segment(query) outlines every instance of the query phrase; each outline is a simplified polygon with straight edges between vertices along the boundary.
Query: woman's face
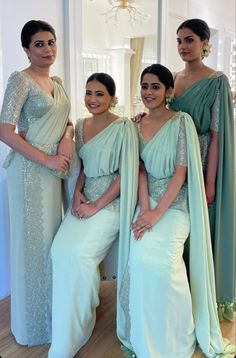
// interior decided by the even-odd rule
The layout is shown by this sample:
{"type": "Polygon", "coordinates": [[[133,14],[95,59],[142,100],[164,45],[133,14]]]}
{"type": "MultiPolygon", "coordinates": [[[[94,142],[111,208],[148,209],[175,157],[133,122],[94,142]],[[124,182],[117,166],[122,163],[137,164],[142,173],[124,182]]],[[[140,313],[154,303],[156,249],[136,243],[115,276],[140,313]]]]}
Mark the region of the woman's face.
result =
{"type": "Polygon", "coordinates": [[[55,60],[57,52],[56,40],[55,39],[52,33],[47,31],[39,31],[31,37],[31,41],[28,49],[26,48],[25,47],[25,51],[30,60],[31,64],[34,65],[41,67],[49,66],[53,64],[55,60]]]}
{"type": "Polygon", "coordinates": [[[201,41],[200,37],[193,32],[193,31],[187,28],[183,28],[178,31],[177,38],[177,46],[179,54],[183,61],[188,62],[201,58],[202,50],[208,43],[208,40],[201,41]]]}
{"type": "Polygon", "coordinates": [[[144,104],[146,108],[151,109],[160,108],[158,107],[165,106],[166,88],[165,86],[159,79],[156,75],[150,73],[146,73],[148,74],[145,74],[141,83],[141,97],[144,104]]]}
{"type": "Polygon", "coordinates": [[[85,103],[85,104],[89,112],[94,115],[98,115],[103,113],[107,111],[109,111],[111,103],[113,98],[109,93],[107,89],[103,84],[96,80],[94,80],[86,84],[85,103]]]}

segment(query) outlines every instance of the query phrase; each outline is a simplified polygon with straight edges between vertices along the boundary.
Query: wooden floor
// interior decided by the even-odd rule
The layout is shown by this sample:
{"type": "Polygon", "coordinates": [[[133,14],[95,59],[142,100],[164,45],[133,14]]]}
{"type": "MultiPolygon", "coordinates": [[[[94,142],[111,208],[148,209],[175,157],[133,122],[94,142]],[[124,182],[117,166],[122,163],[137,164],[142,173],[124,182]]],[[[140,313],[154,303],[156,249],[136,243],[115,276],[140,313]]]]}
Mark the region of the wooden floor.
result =
{"type": "MultiPolygon", "coordinates": [[[[97,323],[93,335],[87,344],[75,357],[86,358],[122,358],[123,354],[120,350],[120,344],[116,337],[115,328],[115,289],[116,291],[115,282],[103,282],[100,295],[101,299],[101,304],[97,311],[97,323]]],[[[16,344],[9,327],[10,319],[10,301],[8,297],[0,302],[0,354],[1,358],[46,358],[49,346],[49,345],[38,346],[33,348],[24,347],[16,344]]],[[[221,326],[223,335],[231,340],[231,342],[235,344],[236,337],[235,339],[236,323],[224,322],[221,326]]],[[[194,358],[205,357],[197,349],[193,357],[194,358]]]]}

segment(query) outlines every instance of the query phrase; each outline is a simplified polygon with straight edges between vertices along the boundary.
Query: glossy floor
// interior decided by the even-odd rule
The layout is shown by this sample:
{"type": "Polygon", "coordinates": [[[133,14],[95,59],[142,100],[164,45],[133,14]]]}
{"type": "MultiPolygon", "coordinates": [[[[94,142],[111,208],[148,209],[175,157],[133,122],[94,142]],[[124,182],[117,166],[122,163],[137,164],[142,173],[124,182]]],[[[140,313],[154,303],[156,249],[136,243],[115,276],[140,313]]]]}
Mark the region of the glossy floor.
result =
{"type": "MultiPolygon", "coordinates": [[[[120,344],[116,337],[115,328],[116,289],[116,285],[115,282],[102,282],[100,295],[101,299],[101,304],[97,311],[97,321],[93,335],[87,344],[76,357],[83,358],[124,358],[124,357],[120,349],[120,344]]],[[[21,346],[15,343],[15,341],[10,331],[10,300],[9,297],[0,302],[0,356],[3,358],[46,358],[49,346],[49,345],[38,346],[33,348],[29,348],[21,346]]],[[[236,339],[236,323],[224,322],[221,325],[223,335],[235,343],[236,339]]],[[[194,358],[202,358],[205,356],[197,349],[193,357],[194,358]]]]}

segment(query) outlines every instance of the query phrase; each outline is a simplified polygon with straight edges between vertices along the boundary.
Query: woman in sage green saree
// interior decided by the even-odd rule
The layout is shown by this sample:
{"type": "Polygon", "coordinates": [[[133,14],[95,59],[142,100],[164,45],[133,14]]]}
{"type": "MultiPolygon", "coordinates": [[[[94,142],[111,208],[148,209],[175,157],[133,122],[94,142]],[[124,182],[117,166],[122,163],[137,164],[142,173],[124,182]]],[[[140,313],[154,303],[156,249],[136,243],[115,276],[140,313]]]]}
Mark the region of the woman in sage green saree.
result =
{"type": "Polygon", "coordinates": [[[209,45],[210,31],[208,25],[198,18],[186,21],[180,25],[177,31],[178,51],[185,64],[185,69],[175,75],[174,100],[171,104],[171,109],[184,111],[190,114],[193,119],[199,137],[203,170],[204,174],[206,195],[208,204],[211,229],[211,235],[215,269],[216,291],[219,318],[233,320],[234,300],[235,296],[236,264],[235,196],[234,161],[235,154],[234,149],[234,126],[231,91],[227,77],[221,72],[215,71],[203,64],[202,59],[209,54],[209,45]]]}
{"type": "Polygon", "coordinates": [[[209,222],[204,187],[198,138],[192,119],[187,113],[168,110],[165,102],[168,91],[173,85],[173,78],[171,72],[163,66],[154,64],[146,68],[141,74],[141,96],[144,104],[149,112],[138,125],[140,144],[140,156],[141,162],[139,178],[139,203],[132,228],[133,232],[130,241],[130,252],[124,275],[121,279],[118,304],[118,336],[124,345],[124,350],[127,357],[149,358],[192,358],[197,343],[208,358],[222,357],[233,358],[236,349],[222,339],[217,313],[215,291],[214,271],[211,247],[209,222]],[[188,281],[183,256],[184,243],[190,234],[190,284],[188,281]]]}
{"type": "Polygon", "coordinates": [[[96,319],[96,309],[99,304],[99,295],[100,280],[99,265],[106,255],[113,242],[119,237],[119,256],[118,271],[122,276],[123,263],[127,255],[124,250],[129,240],[130,227],[132,220],[136,202],[138,171],[138,143],[137,134],[133,124],[130,120],[117,117],[109,111],[115,96],[115,83],[109,75],[102,73],[95,73],[88,78],[86,86],[85,103],[92,117],[77,121],[76,130],[76,145],[78,154],[82,162],[82,168],[76,184],[72,206],[67,212],[64,220],[54,240],[52,247],[53,276],[52,344],[47,357],[54,358],[72,358],[89,339],[92,333],[96,319]]]}
{"type": "Polygon", "coordinates": [[[61,222],[62,202],[60,174],[67,170],[71,159],[72,149],[73,126],[68,125],[68,117],[70,109],[70,103],[59,78],[49,77],[49,70],[56,57],[56,38],[54,29],[45,22],[32,20],[25,24],[21,33],[22,44],[30,61],[30,67],[20,72],[14,72],[9,79],[3,102],[0,120],[0,139],[12,148],[5,162],[7,170],[7,179],[9,203],[11,263],[11,331],[20,345],[34,345],[48,343],[51,338],[51,293],[52,289],[50,249],[53,238],[61,222]],[[14,132],[17,126],[19,132],[14,132]]]}

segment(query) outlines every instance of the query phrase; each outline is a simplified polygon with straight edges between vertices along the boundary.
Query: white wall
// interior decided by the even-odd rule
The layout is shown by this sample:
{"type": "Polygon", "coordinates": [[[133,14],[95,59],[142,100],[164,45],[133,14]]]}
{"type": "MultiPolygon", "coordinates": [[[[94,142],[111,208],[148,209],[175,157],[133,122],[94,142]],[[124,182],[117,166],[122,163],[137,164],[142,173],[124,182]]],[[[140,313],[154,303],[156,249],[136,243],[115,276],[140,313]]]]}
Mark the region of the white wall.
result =
{"type": "MultiPolygon", "coordinates": [[[[58,39],[58,58],[52,70],[52,74],[56,74],[64,78],[64,51],[63,46],[64,38],[63,34],[64,30],[63,21],[63,0],[42,0],[38,1],[32,0],[0,0],[0,105],[1,105],[4,91],[9,75],[16,70],[21,70],[29,65],[28,60],[21,46],[20,39],[20,33],[23,26],[26,22],[32,19],[38,19],[47,21],[55,28],[58,39]]],[[[6,171],[1,167],[8,151],[8,147],[0,141],[0,299],[9,294],[10,288],[9,257],[9,224],[7,198],[6,171]]]]}
{"type": "Polygon", "coordinates": [[[231,39],[233,39],[235,35],[235,0],[181,0],[177,1],[173,0],[168,0],[168,21],[167,26],[168,30],[168,40],[166,48],[166,64],[171,70],[176,72],[183,68],[183,63],[177,52],[176,39],[176,30],[181,23],[188,18],[201,18],[207,22],[212,31],[212,36],[211,41],[212,47],[212,51],[208,59],[204,60],[207,65],[216,69],[224,71],[229,76],[229,46],[231,39]]]}
{"type": "Polygon", "coordinates": [[[226,30],[235,31],[235,0],[223,0],[225,1],[219,0],[189,0],[188,13],[189,17],[199,18],[203,18],[211,27],[222,30],[222,29],[226,30]]]}
{"type": "MultiPolygon", "coordinates": [[[[7,146],[0,142],[0,299],[4,297],[9,293],[10,289],[10,276],[9,253],[10,248],[9,241],[9,224],[8,213],[7,196],[6,177],[6,173],[2,166],[5,157],[6,157],[8,150],[7,146]]],[[[0,99],[3,95],[3,91],[4,89],[2,77],[3,73],[2,72],[2,51],[0,51],[0,99]]],[[[2,48],[1,43],[1,36],[0,39],[0,49],[2,48]]],[[[1,17],[0,19],[0,29],[1,27],[1,17]]]]}
{"type": "Polygon", "coordinates": [[[28,60],[21,46],[20,37],[21,29],[26,22],[33,19],[37,20],[40,19],[48,22],[55,28],[58,39],[58,59],[53,67],[52,72],[63,78],[64,76],[63,32],[63,0],[49,0],[51,1],[43,0],[38,1],[32,0],[0,0],[0,7],[1,27],[0,31],[2,50],[2,61],[3,85],[5,86],[8,78],[11,73],[16,70],[21,70],[29,65],[28,60]]]}

